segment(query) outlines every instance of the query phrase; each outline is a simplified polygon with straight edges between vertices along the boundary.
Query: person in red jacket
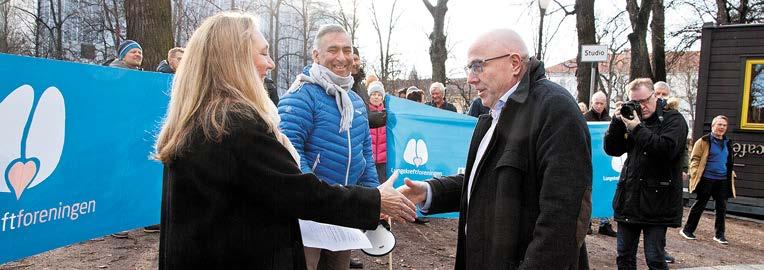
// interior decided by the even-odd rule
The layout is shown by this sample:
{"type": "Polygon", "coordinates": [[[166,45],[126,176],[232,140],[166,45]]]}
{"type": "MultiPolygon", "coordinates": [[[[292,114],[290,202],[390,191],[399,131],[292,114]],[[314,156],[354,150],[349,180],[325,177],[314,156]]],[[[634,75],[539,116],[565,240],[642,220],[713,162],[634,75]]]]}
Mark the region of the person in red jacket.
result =
{"type": "MultiPolygon", "coordinates": [[[[372,151],[380,183],[384,183],[387,178],[386,175],[387,152],[386,145],[386,123],[381,126],[369,129],[372,141],[372,151]]],[[[380,81],[375,81],[370,83],[367,89],[369,96],[369,102],[368,109],[371,114],[372,111],[381,112],[386,111],[384,106],[385,90],[383,85],[380,81]]]]}

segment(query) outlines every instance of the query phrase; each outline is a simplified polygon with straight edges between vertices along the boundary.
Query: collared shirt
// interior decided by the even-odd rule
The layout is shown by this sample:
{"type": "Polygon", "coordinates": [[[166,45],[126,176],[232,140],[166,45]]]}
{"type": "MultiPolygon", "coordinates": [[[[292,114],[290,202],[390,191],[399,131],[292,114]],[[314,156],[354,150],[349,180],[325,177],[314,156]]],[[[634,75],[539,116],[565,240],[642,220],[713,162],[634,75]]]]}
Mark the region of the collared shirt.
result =
{"type": "MultiPolygon", "coordinates": [[[[468,178],[468,193],[467,198],[469,203],[473,183],[473,179],[479,165],[491,140],[500,116],[502,110],[511,94],[517,89],[519,82],[512,87],[501,97],[491,109],[490,114],[492,118],[491,126],[490,127],[482,139],[478,147],[475,160],[468,178]]],[[[427,186],[427,194],[425,202],[419,204],[421,210],[424,214],[429,210],[432,200],[432,192],[429,183],[427,186]]]]}

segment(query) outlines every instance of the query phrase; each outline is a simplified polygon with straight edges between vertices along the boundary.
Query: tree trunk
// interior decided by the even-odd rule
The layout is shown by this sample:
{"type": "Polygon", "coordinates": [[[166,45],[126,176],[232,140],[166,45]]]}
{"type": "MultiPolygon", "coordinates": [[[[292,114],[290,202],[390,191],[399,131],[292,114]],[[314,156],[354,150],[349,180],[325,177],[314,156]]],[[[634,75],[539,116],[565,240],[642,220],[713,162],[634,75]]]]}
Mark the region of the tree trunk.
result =
{"type": "Polygon", "coordinates": [[[125,7],[127,27],[127,38],[139,43],[143,49],[143,60],[142,67],[146,70],[153,70],[160,62],[166,58],[168,50],[172,48],[174,44],[172,29],[172,17],[170,0],[125,0],[125,7]]]}
{"type": "Polygon", "coordinates": [[[730,22],[730,16],[729,11],[726,6],[727,2],[726,0],[716,0],[717,10],[716,19],[718,24],[729,24],[730,22]]]}
{"type": "Polygon", "coordinates": [[[282,0],[270,0],[269,3],[269,29],[271,56],[274,61],[274,67],[271,71],[271,78],[276,86],[279,86],[279,60],[278,62],[279,56],[280,30],[280,22],[279,18],[280,10],[280,5],[282,4],[282,0]]]}
{"type": "Polygon", "coordinates": [[[41,37],[43,30],[44,25],[39,16],[41,15],[43,6],[43,2],[42,0],[38,0],[37,3],[35,22],[35,31],[34,29],[35,35],[34,33],[35,38],[34,45],[35,47],[34,52],[34,56],[37,57],[41,57],[42,55],[41,49],[42,37],[41,37]]]}
{"type": "Polygon", "coordinates": [[[446,44],[447,37],[444,32],[444,28],[445,16],[448,9],[447,6],[448,0],[438,0],[437,5],[433,6],[428,0],[423,0],[423,2],[432,16],[434,21],[433,30],[429,37],[431,44],[429,50],[432,66],[432,81],[444,83],[446,82],[446,72],[445,63],[448,57],[448,54],[446,44]]]}
{"type": "Polygon", "coordinates": [[[652,36],[651,40],[652,44],[653,56],[652,62],[653,62],[652,68],[654,73],[654,81],[666,81],[667,79],[665,47],[665,20],[664,14],[665,8],[663,4],[663,0],[654,0],[653,6],[653,15],[651,24],[652,36]]]}
{"type": "Polygon", "coordinates": [[[61,0],[56,0],[57,13],[54,9],[54,4],[51,0],[51,14],[53,18],[55,27],[55,35],[51,38],[54,38],[55,49],[54,54],[54,59],[64,59],[63,44],[63,13],[62,4],[61,0]]]}
{"type": "Polygon", "coordinates": [[[576,24],[578,39],[579,50],[578,51],[576,76],[577,78],[577,98],[579,102],[583,102],[588,104],[591,85],[591,64],[595,64],[597,63],[583,64],[581,61],[580,49],[581,45],[585,45],[596,44],[596,36],[594,8],[594,0],[576,0],[575,6],[576,14],[576,24]]]}
{"type": "Polygon", "coordinates": [[[639,78],[650,78],[654,80],[648,52],[646,40],[647,30],[647,26],[651,11],[652,4],[652,0],[641,0],[641,5],[637,6],[636,0],[627,0],[627,10],[631,21],[632,31],[628,36],[631,47],[631,59],[630,66],[629,81],[639,78]]]}

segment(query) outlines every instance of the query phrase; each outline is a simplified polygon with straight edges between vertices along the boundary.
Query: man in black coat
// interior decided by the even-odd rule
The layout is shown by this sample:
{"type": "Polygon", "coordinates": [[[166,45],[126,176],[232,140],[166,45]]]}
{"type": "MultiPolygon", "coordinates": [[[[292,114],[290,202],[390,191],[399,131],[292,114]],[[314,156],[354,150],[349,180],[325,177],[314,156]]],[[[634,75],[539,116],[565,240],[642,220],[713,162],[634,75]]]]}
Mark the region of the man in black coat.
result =
{"type": "Polygon", "coordinates": [[[592,171],[590,137],[588,128],[572,96],[562,87],[545,78],[543,63],[528,57],[527,49],[517,32],[506,29],[500,29],[484,34],[468,50],[468,82],[476,88],[483,104],[491,109],[490,114],[480,116],[470,144],[465,173],[421,182],[406,181],[399,190],[428,214],[460,211],[455,269],[588,269],[584,241],[591,212],[592,171]]]}
{"type": "Polygon", "coordinates": [[[618,222],[617,239],[617,264],[619,269],[636,269],[636,254],[640,234],[644,232],[644,251],[647,264],[650,269],[668,269],[665,258],[665,236],[667,227],[680,227],[682,215],[682,190],[681,155],[684,151],[688,129],[686,121],[678,111],[665,109],[665,103],[654,95],[652,80],[645,78],[640,78],[633,81],[628,85],[630,100],[639,103],[638,109],[641,113],[634,111],[631,118],[622,116],[618,106],[604,139],[604,149],[608,155],[615,156],[629,154],[623,166],[613,203],[614,211],[614,219],[618,222]]]}
{"type": "Polygon", "coordinates": [[[610,121],[612,120],[608,113],[607,104],[607,96],[603,92],[599,91],[592,95],[590,103],[590,110],[583,115],[587,121],[610,121]]]}

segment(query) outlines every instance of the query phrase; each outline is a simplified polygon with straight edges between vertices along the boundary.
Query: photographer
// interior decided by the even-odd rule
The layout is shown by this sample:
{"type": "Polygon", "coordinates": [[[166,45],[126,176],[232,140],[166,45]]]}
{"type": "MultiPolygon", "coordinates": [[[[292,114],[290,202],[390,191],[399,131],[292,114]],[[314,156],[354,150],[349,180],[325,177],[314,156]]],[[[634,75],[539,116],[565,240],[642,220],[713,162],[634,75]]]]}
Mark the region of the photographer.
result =
{"type": "Polygon", "coordinates": [[[617,239],[617,264],[619,269],[636,269],[636,255],[640,234],[644,232],[644,248],[647,265],[650,269],[669,269],[664,257],[665,239],[667,227],[679,227],[682,219],[682,188],[680,156],[684,150],[688,130],[686,122],[678,111],[665,108],[665,103],[654,95],[651,79],[639,78],[628,84],[630,101],[616,108],[615,115],[604,138],[604,149],[609,156],[620,156],[628,152],[627,159],[623,167],[613,203],[614,211],[614,219],[618,222],[617,239]]]}

